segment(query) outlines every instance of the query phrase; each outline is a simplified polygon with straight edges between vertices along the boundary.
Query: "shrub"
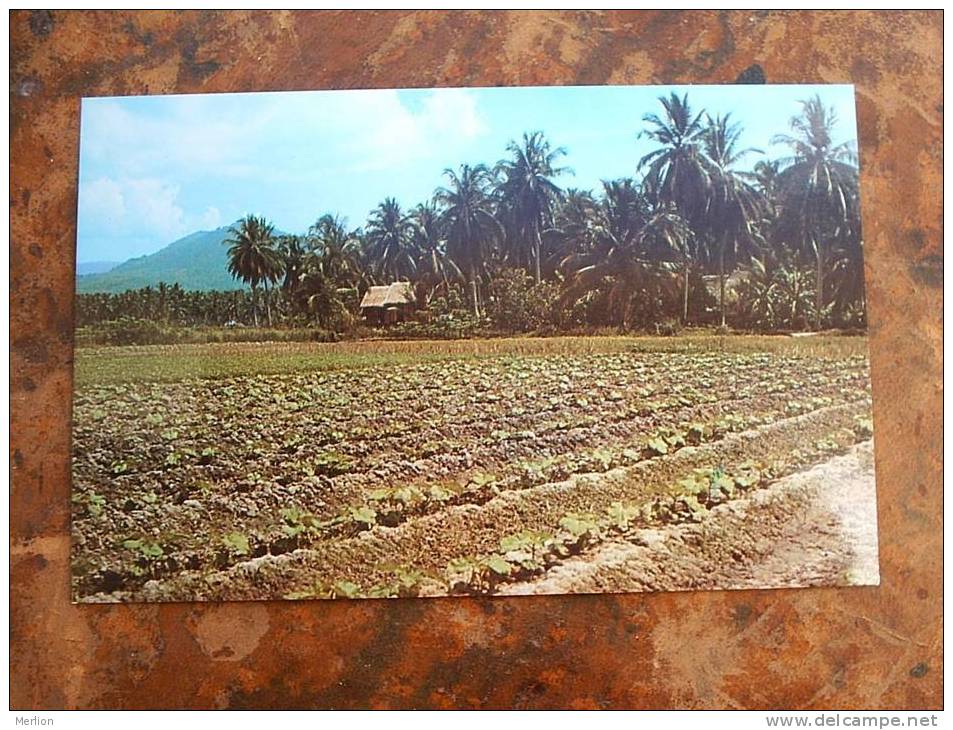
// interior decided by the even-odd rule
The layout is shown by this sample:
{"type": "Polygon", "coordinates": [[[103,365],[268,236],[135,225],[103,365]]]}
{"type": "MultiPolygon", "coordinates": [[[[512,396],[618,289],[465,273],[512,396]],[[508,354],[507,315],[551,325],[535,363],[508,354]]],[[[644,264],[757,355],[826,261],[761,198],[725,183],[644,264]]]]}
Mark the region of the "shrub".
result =
{"type": "Polygon", "coordinates": [[[504,269],[493,279],[488,288],[489,294],[486,303],[486,312],[492,326],[497,330],[512,332],[525,332],[557,327],[559,319],[559,303],[560,289],[556,283],[545,281],[535,284],[529,274],[522,270],[512,269],[504,269]]]}

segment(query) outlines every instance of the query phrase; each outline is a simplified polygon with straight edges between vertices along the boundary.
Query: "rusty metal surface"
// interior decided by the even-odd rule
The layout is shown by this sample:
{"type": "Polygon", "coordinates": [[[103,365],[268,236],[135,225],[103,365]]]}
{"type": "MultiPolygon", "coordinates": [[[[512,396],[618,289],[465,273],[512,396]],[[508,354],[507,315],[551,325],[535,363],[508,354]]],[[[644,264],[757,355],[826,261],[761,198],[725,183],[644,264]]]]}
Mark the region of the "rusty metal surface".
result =
{"type": "Polygon", "coordinates": [[[61,12],[11,13],[11,394],[12,416],[11,701],[14,708],[281,707],[662,707],[935,708],[942,705],[941,591],[942,15],[938,12],[855,12],[367,13],[61,12]],[[879,588],[789,590],[646,595],[291,603],[71,606],[68,592],[69,432],[79,96],[85,95],[456,85],[655,83],[720,83],[758,76],[756,63],[770,82],[851,82],[856,83],[871,327],[882,584],[879,588]]]}

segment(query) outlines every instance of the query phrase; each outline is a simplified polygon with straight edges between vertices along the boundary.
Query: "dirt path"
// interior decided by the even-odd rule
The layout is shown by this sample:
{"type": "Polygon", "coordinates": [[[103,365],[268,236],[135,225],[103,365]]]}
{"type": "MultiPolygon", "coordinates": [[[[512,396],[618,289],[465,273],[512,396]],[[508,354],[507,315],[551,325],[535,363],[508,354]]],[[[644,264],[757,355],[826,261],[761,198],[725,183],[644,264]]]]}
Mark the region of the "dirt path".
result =
{"type": "Polygon", "coordinates": [[[565,562],[537,580],[504,586],[502,594],[577,593],[646,590],[732,589],[824,585],[875,585],[879,583],[872,441],[854,445],[847,453],[805,471],[780,480],[767,489],[714,508],[704,523],[675,525],[656,530],[644,530],[605,544],[593,552],[565,562]]]}

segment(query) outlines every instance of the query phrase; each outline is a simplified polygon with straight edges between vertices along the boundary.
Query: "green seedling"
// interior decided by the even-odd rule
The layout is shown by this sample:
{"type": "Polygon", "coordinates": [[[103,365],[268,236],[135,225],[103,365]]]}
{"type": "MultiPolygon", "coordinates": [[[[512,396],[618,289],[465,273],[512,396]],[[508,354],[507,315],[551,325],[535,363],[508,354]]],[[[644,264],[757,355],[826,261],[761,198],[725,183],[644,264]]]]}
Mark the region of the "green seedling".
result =
{"type": "Polygon", "coordinates": [[[492,593],[500,581],[509,576],[512,571],[511,565],[502,557],[497,554],[481,558],[472,558],[464,557],[451,560],[446,569],[446,579],[449,591],[453,593],[492,593]]]}
{"type": "Polygon", "coordinates": [[[579,551],[592,542],[598,541],[601,537],[601,529],[597,517],[590,513],[569,513],[559,520],[559,525],[563,532],[561,540],[571,552],[579,551]]]}
{"type": "Polygon", "coordinates": [[[238,532],[229,532],[223,536],[222,541],[224,547],[229,554],[235,556],[244,556],[249,554],[250,550],[249,538],[245,534],[238,532]]]}
{"type": "Polygon", "coordinates": [[[519,533],[502,538],[500,542],[500,551],[506,561],[517,566],[523,570],[533,573],[544,569],[546,558],[557,544],[555,536],[548,532],[526,530],[519,533]]]}
{"type": "Polygon", "coordinates": [[[635,505],[627,505],[617,501],[612,503],[607,510],[607,514],[610,526],[618,531],[623,533],[628,531],[632,522],[640,516],[640,507],[635,505]]]}

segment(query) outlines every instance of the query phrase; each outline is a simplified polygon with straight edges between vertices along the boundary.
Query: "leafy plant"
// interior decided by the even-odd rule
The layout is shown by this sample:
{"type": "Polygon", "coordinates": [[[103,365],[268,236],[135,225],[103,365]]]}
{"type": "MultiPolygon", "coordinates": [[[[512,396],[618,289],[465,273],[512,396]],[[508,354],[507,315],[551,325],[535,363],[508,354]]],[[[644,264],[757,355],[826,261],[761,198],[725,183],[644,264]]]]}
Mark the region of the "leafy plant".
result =
{"type": "Polygon", "coordinates": [[[699,521],[707,515],[708,511],[707,507],[699,501],[698,497],[694,495],[683,495],[675,500],[673,512],[686,514],[691,521],[699,521]]]}
{"type": "Polygon", "coordinates": [[[859,438],[866,439],[873,437],[873,422],[872,418],[864,416],[859,416],[855,418],[854,427],[854,432],[859,438]]]}
{"type": "Polygon", "coordinates": [[[250,550],[249,537],[242,533],[233,531],[225,534],[222,539],[223,544],[228,553],[234,556],[244,556],[249,554],[250,550]]]}
{"type": "Polygon", "coordinates": [[[434,484],[429,487],[426,497],[429,502],[442,503],[448,502],[456,496],[456,492],[445,486],[438,484],[434,484]]]}
{"type": "Polygon", "coordinates": [[[317,583],[310,589],[288,593],[284,596],[288,600],[317,599],[336,599],[340,598],[353,599],[363,596],[359,585],[346,580],[335,582],[332,584],[317,583]]]}
{"type": "Polygon", "coordinates": [[[132,571],[136,575],[141,575],[143,565],[153,576],[157,571],[160,563],[166,555],[165,549],[158,541],[145,537],[140,538],[128,538],[121,543],[123,547],[133,552],[137,559],[137,564],[132,571]]]}
{"type": "Polygon", "coordinates": [[[164,554],[163,548],[158,542],[143,538],[128,539],[123,541],[122,546],[135,552],[140,556],[148,560],[156,560],[161,558],[164,554]]]}
{"type": "Polygon", "coordinates": [[[367,595],[374,598],[415,597],[419,595],[427,575],[413,567],[400,567],[395,570],[394,580],[380,585],[375,585],[369,590],[367,595]]]}
{"type": "Polygon", "coordinates": [[[534,573],[543,570],[546,566],[546,557],[559,544],[551,532],[525,530],[519,533],[502,538],[500,542],[500,551],[506,561],[517,566],[525,572],[534,573]]]}
{"type": "Polygon", "coordinates": [[[316,516],[309,512],[304,511],[297,507],[283,508],[279,513],[283,520],[282,531],[286,536],[296,539],[303,535],[318,532],[324,525],[316,516]]]}
{"type": "Polygon", "coordinates": [[[359,506],[355,507],[350,507],[345,510],[342,515],[346,521],[351,523],[357,526],[359,530],[364,530],[372,528],[377,522],[377,512],[372,508],[368,506],[359,506]]]}
{"type": "Polygon", "coordinates": [[[463,557],[451,560],[446,569],[446,579],[449,591],[453,593],[492,593],[500,581],[504,579],[512,573],[512,566],[500,555],[491,555],[486,557],[477,558],[463,557]]]}
{"type": "Polygon", "coordinates": [[[91,517],[99,517],[102,513],[106,504],[105,497],[94,492],[88,493],[75,493],[72,497],[72,503],[84,505],[86,510],[91,517]]]}
{"type": "Polygon", "coordinates": [[[472,475],[469,480],[468,486],[473,486],[479,488],[491,487],[497,484],[498,479],[496,475],[488,473],[479,472],[472,475]]]}
{"type": "Polygon", "coordinates": [[[685,438],[688,443],[696,446],[704,442],[709,439],[711,435],[711,431],[710,427],[703,423],[694,422],[688,425],[685,438]]]}
{"type": "Polygon", "coordinates": [[[559,520],[559,526],[563,529],[562,541],[571,552],[577,552],[590,543],[596,541],[601,538],[601,528],[597,517],[590,513],[569,513],[559,520]]]}
{"type": "Polygon", "coordinates": [[[627,532],[632,522],[640,516],[640,508],[635,505],[627,505],[617,501],[612,503],[607,510],[607,514],[610,526],[621,532],[627,532]]]}
{"type": "Polygon", "coordinates": [[[350,472],[354,467],[354,460],[347,456],[335,451],[326,451],[320,453],[313,459],[312,464],[316,474],[322,474],[331,477],[350,472]]]}

